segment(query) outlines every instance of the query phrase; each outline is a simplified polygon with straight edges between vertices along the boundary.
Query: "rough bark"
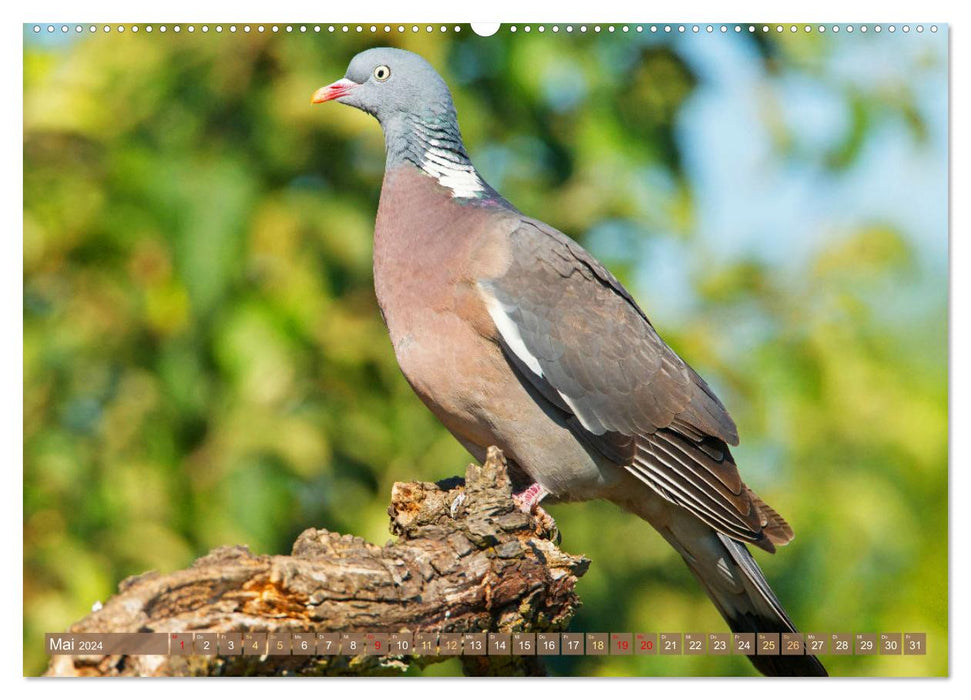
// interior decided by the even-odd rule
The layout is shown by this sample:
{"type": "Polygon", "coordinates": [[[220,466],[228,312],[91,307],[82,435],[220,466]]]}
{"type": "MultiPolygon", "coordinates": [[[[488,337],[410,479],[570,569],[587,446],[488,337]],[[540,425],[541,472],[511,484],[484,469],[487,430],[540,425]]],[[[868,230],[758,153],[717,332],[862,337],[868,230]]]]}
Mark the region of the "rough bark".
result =
{"type": "MultiPolygon", "coordinates": [[[[394,484],[389,512],[395,542],[381,547],[352,536],[311,529],[300,534],[289,556],[254,555],[244,546],[220,547],[182,571],[169,574],[149,573],[126,579],[105,606],[72,626],[69,632],[489,632],[538,632],[563,630],[580,604],[573,587],[590,563],[584,558],[562,553],[555,544],[555,527],[548,517],[526,515],[516,508],[503,454],[493,447],[484,465],[469,465],[465,480],[455,478],[436,484],[419,482],[394,484]]],[[[390,675],[448,658],[429,656],[76,656],[53,656],[46,675],[69,676],[276,675],[390,675]]],[[[463,669],[470,674],[541,674],[543,666],[533,657],[463,657],[463,669]]]]}

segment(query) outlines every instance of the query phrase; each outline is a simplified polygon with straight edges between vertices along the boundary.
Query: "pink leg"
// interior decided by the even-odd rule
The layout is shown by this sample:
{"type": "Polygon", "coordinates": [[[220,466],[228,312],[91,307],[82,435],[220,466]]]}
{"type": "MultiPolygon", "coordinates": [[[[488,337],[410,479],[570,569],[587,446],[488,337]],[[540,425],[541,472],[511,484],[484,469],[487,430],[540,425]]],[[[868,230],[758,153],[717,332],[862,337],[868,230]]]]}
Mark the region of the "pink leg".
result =
{"type": "Polygon", "coordinates": [[[533,483],[523,491],[513,495],[513,499],[519,509],[525,513],[530,514],[537,510],[542,510],[539,505],[543,498],[548,495],[548,491],[538,483],[533,483]]]}
{"type": "Polygon", "coordinates": [[[520,510],[533,518],[538,527],[537,531],[555,542],[559,542],[559,533],[554,519],[538,504],[550,493],[538,483],[533,483],[526,489],[513,495],[513,501],[520,510]]]}

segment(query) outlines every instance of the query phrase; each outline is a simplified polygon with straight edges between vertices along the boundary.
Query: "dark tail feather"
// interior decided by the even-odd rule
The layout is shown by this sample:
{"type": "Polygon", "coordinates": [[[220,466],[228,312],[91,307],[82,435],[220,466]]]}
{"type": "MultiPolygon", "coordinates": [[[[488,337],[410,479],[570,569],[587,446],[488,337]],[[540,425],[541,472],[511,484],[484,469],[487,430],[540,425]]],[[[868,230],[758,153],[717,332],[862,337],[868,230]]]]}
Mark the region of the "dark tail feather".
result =
{"type": "MultiPolygon", "coordinates": [[[[688,561],[689,566],[696,574],[712,600],[734,632],[763,633],[784,633],[797,631],[778,599],[770,587],[763,573],[746,547],[742,544],[720,533],[715,533],[742,575],[745,593],[727,593],[713,588],[709,577],[702,577],[692,562],[688,561]]],[[[817,658],[811,655],[785,656],[754,655],[748,657],[757,670],[767,676],[828,676],[826,670],[817,658]]]]}
{"type": "MultiPolygon", "coordinates": [[[[658,502],[642,498],[636,494],[628,500],[618,500],[619,504],[648,521],[680,554],[732,630],[739,633],[797,633],[795,627],[766,580],[763,573],[745,545],[716,531],[685,509],[672,505],[665,509],[658,506],[658,502]]],[[[811,655],[754,655],[748,657],[757,670],[768,676],[828,676],[826,670],[816,657],[811,655]]],[[[773,511],[759,501],[760,510],[781,545],[792,538],[791,528],[773,511]]]]}

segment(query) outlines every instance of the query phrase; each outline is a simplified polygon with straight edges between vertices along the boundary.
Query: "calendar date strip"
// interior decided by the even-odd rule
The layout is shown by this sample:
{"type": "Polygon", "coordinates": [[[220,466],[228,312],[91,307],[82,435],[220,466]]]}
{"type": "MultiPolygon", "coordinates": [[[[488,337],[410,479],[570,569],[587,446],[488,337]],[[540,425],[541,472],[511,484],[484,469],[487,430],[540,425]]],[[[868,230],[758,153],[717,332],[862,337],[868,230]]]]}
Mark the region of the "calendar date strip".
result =
{"type": "Polygon", "coordinates": [[[63,655],[266,656],[484,656],[681,655],[923,655],[927,653],[926,632],[843,633],[581,633],[577,632],[461,633],[405,632],[401,633],[305,632],[246,632],[112,633],[48,634],[45,639],[46,651],[51,656],[63,655]]]}

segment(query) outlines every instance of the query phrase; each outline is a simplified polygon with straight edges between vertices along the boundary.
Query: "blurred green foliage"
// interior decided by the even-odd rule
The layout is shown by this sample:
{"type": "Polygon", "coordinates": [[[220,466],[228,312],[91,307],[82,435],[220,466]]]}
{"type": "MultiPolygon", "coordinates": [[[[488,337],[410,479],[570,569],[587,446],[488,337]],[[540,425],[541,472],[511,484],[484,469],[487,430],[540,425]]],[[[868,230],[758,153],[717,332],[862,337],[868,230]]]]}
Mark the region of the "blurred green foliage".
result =
{"type": "MultiPolygon", "coordinates": [[[[341,76],[352,54],[374,43],[391,43],[423,53],[451,83],[467,144],[484,175],[522,209],[580,238],[603,222],[622,222],[639,237],[670,236],[687,240],[692,259],[685,262],[698,303],[660,330],[674,347],[718,387],[742,431],[738,460],[747,481],[794,524],[798,538],[774,557],[758,555],[770,581],[804,631],[927,631],[931,653],[925,657],[827,657],[832,674],[938,675],[947,673],[947,449],[946,282],[918,261],[913,242],[883,221],[864,221],[783,271],[749,256],[715,256],[696,235],[692,184],[683,171],[677,121],[699,78],[670,42],[630,36],[473,35],[465,26],[460,34],[394,34],[389,41],[362,34],[111,34],[49,43],[26,37],[24,59],[24,673],[44,669],[43,632],[63,630],[132,573],[182,568],[215,545],[244,542],[257,552],[284,552],[302,528],[323,526],[381,542],[388,538],[386,507],[392,482],[461,474],[469,457],[420,404],[399,373],[372,294],[370,240],[383,166],[383,139],[376,123],[352,109],[308,104],[314,89],[341,76]],[[887,299],[930,287],[932,302],[916,314],[886,308],[887,299]]],[[[587,553],[594,564],[579,586],[584,605],[572,628],[587,631],[723,631],[724,625],[677,556],[647,525],[601,502],[553,507],[568,551],[587,553]]],[[[551,665],[557,674],[751,674],[753,670],[737,658],[563,657],[551,665]]],[[[830,48],[824,38],[759,36],[755,58],[772,72],[809,71],[830,48]]],[[[829,168],[853,164],[876,115],[908,101],[845,91],[852,119],[842,144],[824,157],[829,168]]],[[[627,254],[604,257],[634,291],[644,248],[632,243],[627,254]]],[[[769,114],[765,119],[782,151],[791,141],[769,114]]],[[[658,301],[641,297],[649,314],[658,301]]]]}

